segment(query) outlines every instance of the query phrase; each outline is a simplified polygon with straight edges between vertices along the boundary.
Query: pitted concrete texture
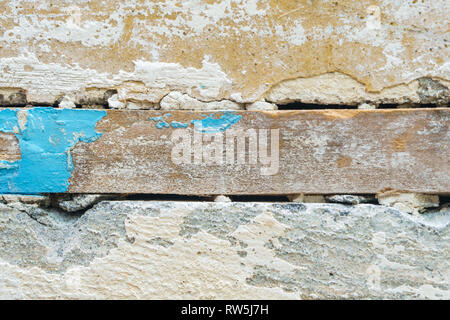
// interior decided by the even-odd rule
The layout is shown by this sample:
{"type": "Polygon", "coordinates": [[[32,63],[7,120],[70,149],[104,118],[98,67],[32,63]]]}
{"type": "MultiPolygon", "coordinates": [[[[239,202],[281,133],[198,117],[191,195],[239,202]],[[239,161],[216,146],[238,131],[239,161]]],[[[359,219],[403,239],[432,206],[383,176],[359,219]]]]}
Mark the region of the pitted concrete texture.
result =
{"type": "Polygon", "coordinates": [[[0,297],[8,299],[22,298],[37,299],[85,298],[90,299],[111,298],[194,299],[248,299],[375,298],[450,299],[450,208],[441,208],[417,217],[391,208],[369,204],[351,205],[331,204],[196,202],[102,201],[81,215],[64,213],[50,209],[43,209],[34,204],[9,203],[0,205],[0,297]]]}

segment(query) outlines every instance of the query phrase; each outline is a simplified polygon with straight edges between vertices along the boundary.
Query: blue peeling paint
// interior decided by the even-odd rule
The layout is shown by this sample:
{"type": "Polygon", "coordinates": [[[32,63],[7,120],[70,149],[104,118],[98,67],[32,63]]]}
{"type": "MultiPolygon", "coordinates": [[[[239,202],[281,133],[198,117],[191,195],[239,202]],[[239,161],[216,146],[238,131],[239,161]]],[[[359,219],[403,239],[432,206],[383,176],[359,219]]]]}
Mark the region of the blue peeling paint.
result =
{"type": "Polygon", "coordinates": [[[198,120],[191,120],[191,123],[194,124],[195,129],[200,131],[203,133],[218,133],[224,131],[241,120],[242,116],[237,114],[233,112],[228,112],[224,112],[218,119],[213,118],[214,113],[204,119],[198,120]]]}
{"type": "Polygon", "coordinates": [[[27,119],[24,130],[20,129],[18,118],[19,109],[6,109],[0,110],[0,132],[14,133],[18,140],[21,152],[21,159],[17,161],[8,161],[0,160],[0,193],[15,193],[28,194],[62,192],[68,191],[69,181],[73,167],[70,150],[78,142],[92,142],[98,139],[102,134],[95,131],[95,127],[98,121],[106,115],[106,111],[44,108],[27,109],[27,119]]]}
{"type": "Polygon", "coordinates": [[[189,124],[180,122],[174,121],[171,122],[171,127],[174,128],[186,128],[189,126],[187,125],[189,124]]]}
{"type": "Polygon", "coordinates": [[[156,128],[159,129],[168,128],[169,126],[170,125],[166,122],[164,121],[160,121],[156,124],[156,128]]]}
{"type": "Polygon", "coordinates": [[[156,126],[157,129],[160,129],[169,128],[169,122],[168,124],[165,120],[164,122],[164,118],[167,118],[171,116],[172,115],[171,113],[167,113],[162,116],[154,117],[150,117],[149,120],[157,122],[155,126],[156,126]]]}
{"type": "MultiPolygon", "coordinates": [[[[213,117],[218,114],[211,113],[208,117],[206,114],[199,114],[205,119],[195,120],[191,120],[191,124],[193,124],[195,129],[200,131],[203,133],[218,133],[224,131],[241,120],[242,116],[237,114],[233,112],[226,111],[221,113],[221,115],[218,119],[213,117]]],[[[171,114],[169,113],[162,116],[148,118],[151,120],[157,122],[155,126],[158,129],[162,129],[171,127],[174,128],[187,128],[189,124],[181,122],[176,121],[172,121],[170,124],[163,119],[171,116],[171,114]]]]}
{"type": "Polygon", "coordinates": [[[154,117],[150,117],[149,120],[157,122],[160,122],[164,120],[164,118],[170,117],[172,115],[171,113],[167,113],[167,114],[162,115],[164,116],[154,117]]]}

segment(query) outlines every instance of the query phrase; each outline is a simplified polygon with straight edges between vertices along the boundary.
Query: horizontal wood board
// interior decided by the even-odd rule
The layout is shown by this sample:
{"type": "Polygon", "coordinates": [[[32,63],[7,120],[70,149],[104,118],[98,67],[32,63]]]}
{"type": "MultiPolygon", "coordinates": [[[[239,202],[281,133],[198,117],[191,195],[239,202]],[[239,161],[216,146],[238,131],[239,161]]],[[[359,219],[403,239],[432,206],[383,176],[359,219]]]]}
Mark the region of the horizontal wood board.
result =
{"type": "MultiPolygon", "coordinates": [[[[67,164],[69,173],[65,191],[52,186],[53,173],[61,181],[61,172],[45,165],[39,166],[50,173],[31,183],[34,174],[27,175],[26,168],[22,170],[23,179],[14,178],[14,171],[0,168],[1,193],[34,193],[57,192],[80,193],[126,193],[204,195],[213,194],[371,194],[387,190],[393,190],[439,194],[450,194],[450,137],[449,129],[450,109],[446,108],[428,109],[338,110],[254,111],[226,112],[131,110],[102,110],[103,116],[90,124],[99,135],[77,141],[68,150],[67,164]],[[191,157],[191,163],[175,163],[172,156],[173,148],[179,145],[180,140],[172,141],[173,135],[182,133],[190,139],[199,154],[200,139],[211,139],[212,134],[217,133],[223,137],[223,163],[206,163],[203,158],[197,164],[191,157]],[[247,141],[245,163],[226,163],[226,136],[236,134],[240,137],[256,134],[257,140],[256,163],[249,163],[248,153],[255,154],[252,144],[247,141]],[[269,167],[261,162],[260,138],[270,132],[263,129],[279,130],[279,158],[272,158],[272,171],[263,173],[262,168],[269,167]],[[26,183],[28,189],[22,189],[19,183],[26,183]],[[278,171],[274,164],[278,159],[278,171]]],[[[14,132],[6,132],[5,117],[0,118],[0,164],[18,164],[25,163],[22,147],[25,140],[26,125],[30,126],[33,119],[29,110],[21,110],[28,114],[28,122],[14,132]]],[[[93,110],[76,110],[65,123],[58,123],[63,127],[84,121],[83,113],[93,110]]],[[[273,140],[269,138],[268,148],[269,156],[273,140]]],[[[59,140],[53,135],[49,135],[49,140],[59,140]]],[[[203,147],[212,145],[204,142],[203,147]]]]}

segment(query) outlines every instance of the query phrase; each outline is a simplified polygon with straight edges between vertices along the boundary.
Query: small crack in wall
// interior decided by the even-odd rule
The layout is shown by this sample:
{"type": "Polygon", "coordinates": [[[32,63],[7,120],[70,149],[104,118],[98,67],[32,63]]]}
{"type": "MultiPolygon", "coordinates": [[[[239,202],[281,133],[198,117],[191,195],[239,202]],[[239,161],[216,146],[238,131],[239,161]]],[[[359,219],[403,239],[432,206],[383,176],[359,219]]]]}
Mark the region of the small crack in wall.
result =
{"type": "MultiPolygon", "coordinates": [[[[25,212],[38,222],[39,214],[29,212],[38,208],[55,211],[60,214],[76,216],[80,217],[86,212],[91,209],[96,205],[104,201],[147,201],[192,202],[207,202],[222,201],[216,199],[219,195],[209,195],[199,196],[167,194],[49,194],[45,195],[34,196],[20,195],[0,195],[0,202],[15,209],[25,212]]],[[[337,203],[349,205],[355,205],[364,203],[379,205],[375,194],[357,195],[346,194],[328,195],[304,195],[300,197],[297,195],[229,195],[227,201],[236,202],[299,203],[337,203]]],[[[426,207],[423,212],[439,210],[439,209],[446,208],[450,205],[450,196],[439,196],[439,207],[430,209],[426,207]]]]}

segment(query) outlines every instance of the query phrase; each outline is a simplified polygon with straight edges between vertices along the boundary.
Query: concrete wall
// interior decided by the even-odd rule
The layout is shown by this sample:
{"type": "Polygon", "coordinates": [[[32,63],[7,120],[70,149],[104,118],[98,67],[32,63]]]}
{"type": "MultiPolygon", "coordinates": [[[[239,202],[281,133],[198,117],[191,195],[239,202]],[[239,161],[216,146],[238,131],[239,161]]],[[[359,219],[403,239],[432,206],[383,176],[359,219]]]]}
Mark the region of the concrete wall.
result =
{"type": "MultiPolygon", "coordinates": [[[[248,108],[277,108],[272,104],[248,105],[256,101],[284,104],[292,102],[347,105],[418,104],[448,105],[450,77],[448,16],[450,7],[448,0],[365,0],[359,1],[293,0],[166,0],[56,1],[0,0],[0,106],[45,105],[64,108],[173,109],[238,110],[248,108]]],[[[113,298],[270,299],[369,298],[450,299],[450,211],[443,196],[441,206],[419,215],[419,210],[392,199],[383,203],[397,208],[373,204],[227,203],[198,202],[122,201],[109,201],[110,197],[93,195],[65,199],[43,196],[0,197],[0,298],[12,299],[113,298]]]]}
{"type": "Polygon", "coordinates": [[[416,217],[397,210],[371,204],[349,205],[333,204],[265,203],[158,202],[140,201],[103,201],[82,215],[64,214],[53,209],[45,210],[25,204],[0,205],[0,298],[147,299],[307,299],[328,298],[367,299],[371,298],[450,299],[450,212],[448,208],[429,212],[423,216],[416,217]]]}
{"type": "Polygon", "coordinates": [[[82,0],[72,1],[61,0],[50,3],[46,1],[0,1],[0,93],[5,101],[28,102],[51,104],[65,96],[81,104],[101,102],[107,89],[118,89],[120,100],[141,101],[149,108],[173,90],[203,101],[230,100],[237,102],[251,102],[264,98],[276,102],[297,101],[354,104],[368,100],[387,103],[428,101],[427,88],[434,85],[444,90],[449,80],[448,26],[443,23],[450,12],[448,0],[426,1],[367,0],[359,1],[304,0],[298,1],[241,0],[237,1],[190,0],[142,1],[137,0],[89,1],[82,0]],[[424,77],[433,84],[418,81],[424,77]]]}

